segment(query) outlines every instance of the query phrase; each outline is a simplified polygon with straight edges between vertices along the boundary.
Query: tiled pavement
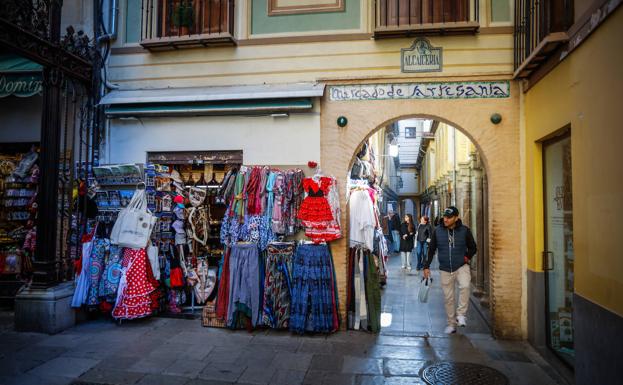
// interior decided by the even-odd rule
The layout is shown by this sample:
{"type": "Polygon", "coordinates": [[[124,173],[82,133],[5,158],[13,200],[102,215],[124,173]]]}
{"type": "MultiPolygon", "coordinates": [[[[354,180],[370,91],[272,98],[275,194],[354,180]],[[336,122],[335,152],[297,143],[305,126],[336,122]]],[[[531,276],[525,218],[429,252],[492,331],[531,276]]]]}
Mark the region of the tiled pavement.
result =
{"type": "Polygon", "coordinates": [[[469,311],[468,327],[451,336],[444,335],[445,317],[438,279],[431,290],[429,304],[419,304],[416,297],[418,277],[401,272],[394,256],[390,264],[390,278],[383,295],[384,321],[386,325],[379,335],[353,331],[341,332],[332,335],[298,336],[289,333],[263,330],[251,333],[201,327],[199,320],[181,320],[154,318],[125,323],[120,326],[105,320],[87,322],[54,336],[31,333],[16,333],[5,327],[0,328],[0,384],[84,384],[197,385],[220,384],[333,384],[424,384],[419,375],[422,368],[432,361],[445,360],[480,363],[499,369],[510,379],[511,384],[564,384],[552,369],[527,343],[498,341],[490,337],[486,326],[475,311],[469,311]]]}

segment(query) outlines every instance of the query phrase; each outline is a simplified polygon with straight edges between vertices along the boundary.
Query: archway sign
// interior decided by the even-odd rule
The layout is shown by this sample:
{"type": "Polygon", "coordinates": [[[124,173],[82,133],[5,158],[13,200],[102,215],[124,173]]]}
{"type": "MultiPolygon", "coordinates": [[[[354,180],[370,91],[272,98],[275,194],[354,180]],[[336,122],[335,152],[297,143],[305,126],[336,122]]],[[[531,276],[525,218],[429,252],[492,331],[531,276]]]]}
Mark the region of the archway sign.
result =
{"type": "MultiPolygon", "coordinates": [[[[321,135],[321,164],[324,171],[335,176],[345,175],[352,164],[356,149],[368,138],[378,130],[395,121],[412,118],[432,119],[447,123],[463,132],[475,145],[482,156],[489,182],[489,209],[491,308],[494,335],[501,338],[523,338],[525,333],[525,321],[522,315],[522,294],[523,290],[521,245],[519,108],[519,93],[517,84],[506,79],[490,78],[479,81],[419,82],[384,83],[329,83],[327,92],[322,100],[321,135]],[[347,116],[349,124],[342,129],[334,123],[339,116],[347,116]],[[504,119],[497,126],[490,122],[490,115],[498,112],[504,119]]],[[[346,292],[349,221],[344,194],[341,194],[343,238],[332,244],[340,297],[345,298],[346,292]]],[[[342,300],[340,310],[345,320],[345,308],[342,300]]]]}

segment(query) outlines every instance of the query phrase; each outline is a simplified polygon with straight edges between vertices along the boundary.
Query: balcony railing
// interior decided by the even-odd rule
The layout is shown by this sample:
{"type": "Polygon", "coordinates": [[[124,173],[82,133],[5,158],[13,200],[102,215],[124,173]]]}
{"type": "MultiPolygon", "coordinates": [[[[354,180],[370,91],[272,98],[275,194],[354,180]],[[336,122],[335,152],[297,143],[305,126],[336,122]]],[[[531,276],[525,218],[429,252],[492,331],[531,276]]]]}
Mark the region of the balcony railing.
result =
{"type": "Polygon", "coordinates": [[[479,11],[478,0],[375,0],[375,38],[410,36],[428,34],[475,33],[479,27],[478,17],[479,11]]]}
{"type": "Polygon", "coordinates": [[[152,50],[162,50],[189,47],[235,44],[234,35],[234,0],[142,0],[141,45],[152,50]]]}
{"type": "Polygon", "coordinates": [[[573,0],[515,0],[514,63],[515,77],[527,77],[537,68],[562,44],[568,41],[567,31],[573,20],[573,0]]]}

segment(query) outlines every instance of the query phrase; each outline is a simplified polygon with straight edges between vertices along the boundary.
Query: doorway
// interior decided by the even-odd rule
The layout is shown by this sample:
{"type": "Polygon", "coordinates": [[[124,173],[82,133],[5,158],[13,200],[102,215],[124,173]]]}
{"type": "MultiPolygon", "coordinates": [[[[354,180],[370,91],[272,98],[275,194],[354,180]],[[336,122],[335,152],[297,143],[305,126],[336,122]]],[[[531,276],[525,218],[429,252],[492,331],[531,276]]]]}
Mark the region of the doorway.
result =
{"type": "Polygon", "coordinates": [[[544,212],[544,233],[545,249],[543,253],[543,267],[545,279],[546,309],[546,331],[548,347],[554,351],[562,360],[570,366],[574,366],[573,302],[574,280],[573,219],[572,194],[571,139],[568,129],[564,134],[543,143],[544,212]]]}
{"type": "Polygon", "coordinates": [[[470,265],[472,278],[469,293],[474,295],[468,306],[468,333],[490,333],[490,321],[482,310],[489,302],[488,267],[488,247],[483,244],[488,238],[488,225],[484,211],[487,210],[486,174],[479,150],[472,140],[452,125],[432,119],[413,118],[399,120],[375,130],[355,151],[347,177],[348,215],[350,228],[348,269],[347,310],[348,328],[387,333],[443,333],[447,323],[436,257],[431,266],[434,284],[431,289],[430,304],[419,303],[417,294],[422,278],[423,261],[427,258],[428,243],[434,227],[442,221],[440,214],[448,205],[457,206],[463,224],[469,227],[478,243],[478,252],[472,259],[470,265]],[[413,223],[411,235],[407,237],[408,222],[413,223]],[[375,291],[380,288],[380,297],[375,291]],[[375,215],[364,215],[367,211],[375,215]]]}

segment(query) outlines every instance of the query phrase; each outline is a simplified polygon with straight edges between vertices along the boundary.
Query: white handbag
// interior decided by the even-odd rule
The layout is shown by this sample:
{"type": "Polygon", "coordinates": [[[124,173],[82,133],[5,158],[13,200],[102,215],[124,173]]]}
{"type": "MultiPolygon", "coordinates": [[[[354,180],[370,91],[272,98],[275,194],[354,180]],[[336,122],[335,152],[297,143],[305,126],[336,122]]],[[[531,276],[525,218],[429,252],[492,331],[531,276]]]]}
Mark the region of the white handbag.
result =
{"type": "Polygon", "coordinates": [[[120,213],[115,225],[118,229],[118,233],[117,244],[122,247],[140,249],[146,247],[157,218],[147,209],[147,200],[144,190],[137,190],[134,195],[139,195],[139,198],[135,200],[134,197],[132,202],[120,213]]]}
{"type": "Polygon", "coordinates": [[[426,303],[428,300],[428,296],[430,288],[430,283],[432,282],[432,278],[423,278],[420,284],[420,286],[418,294],[418,298],[421,303],[426,303]]]}

